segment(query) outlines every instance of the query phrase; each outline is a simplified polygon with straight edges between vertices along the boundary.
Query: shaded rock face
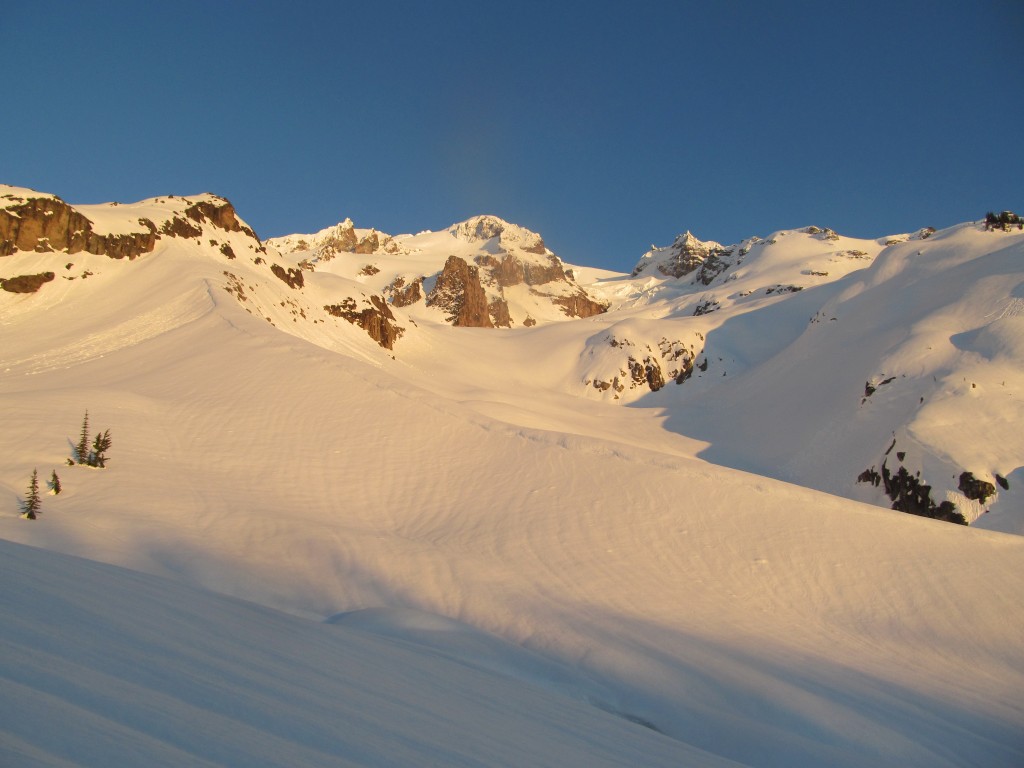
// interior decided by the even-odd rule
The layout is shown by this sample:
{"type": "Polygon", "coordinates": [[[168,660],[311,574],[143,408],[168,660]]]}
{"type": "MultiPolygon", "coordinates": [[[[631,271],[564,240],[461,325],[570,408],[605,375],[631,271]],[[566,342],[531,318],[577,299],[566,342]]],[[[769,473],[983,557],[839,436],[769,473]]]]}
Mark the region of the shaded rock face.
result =
{"type": "Polygon", "coordinates": [[[422,278],[413,281],[407,284],[404,278],[398,276],[385,290],[386,294],[390,295],[392,305],[399,307],[405,307],[414,304],[423,298],[422,289],[422,278]]]}
{"type": "Polygon", "coordinates": [[[496,298],[491,301],[488,306],[488,314],[492,321],[494,327],[511,327],[511,317],[508,305],[506,300],[500,298],[496,298]]]}
{"type": "Polygon", "coordinates": [[[19,250],[43,252],[61,251],[70,254],[85,252],[117,259],[126,258],[131,259],[154,250],[160,235],[175,237],[199,237],[202,233],[201,223],[206,222],[224,230],[244,232],[259,242],[254,232],[240,223],[232,205],[222,198],[192,202],[184,210],[184,216],[174,216],[163,224],[158,234],[156,225],[148,219],[139,218],[139,231],[125,234],[101,234],[94,231],[93,222],[58,197],[23,198],[18,198],[0,210],[0,256],[10,255],[19,250]]]}
{"type": "Polygon", "coordinates": [[[42,285],[55,279],[55,273],[51,272],[38,273],[40,274],[23,275],[5,279],[0,278],[0,289],[13,293],[33,293],[38,291],[42,285]]]}
{"type": "Polygon", "coordinates": [[[657,251],[650,252],[633,270],[633,276],[637,276],[652,264],[656,264],[656,270],[666,277],[679,278],[690,274],[699,269],[696,279],[707,286],[731,264],[728,258],[732,255],[733,249],[723,247],[716,243],[706,243],[699,240],[688,231],[678,237],[670,247],[657,252],[667,251],[666,255],[661,256],[656,260],[652,258],[657,251]]]}
{"type": "Polygon", "coordinates": [[[383,297],[372,295],[362,303],[370,305],[361,309],[356,300],[350,297],[337,304],[324,306],[324,310],[333,316],[342,318],[362,328],[383,348],[391,350],[404,332],[404,329],[394,324],[395,318],[383,297]]]}
{"type": "Polygon", "coordinates": [[[475,259],[476,263],[482,267],[487,267],[499,287],[505,288],[525,283],[530,286],[543,285],[551,282],[567,280],[561,261],[553,254],[548,255],[547,265],[525,262],[510,253],[506,253],[500,259],[494,256],[480,256],[475,259]]]}
{"type": "Polygon", "coordinates": [[[302,288],[304,284],[304,278],[301,269],[297,269],[291,268],[287,269],[283,268],[276,264],[272,264],[271,269],[272,273],[292,288],[297,289],[302,288]]]}
{"type": "Polygon", "coordinates": [[[707,256],[701,265],[695,278],[704,285],[708,285],[731,265],[730,260],[727,258],[732,255],[732,250],[722,249],[716,249],[709,252],[707,256]]]}
{"type": "Polygon", "coordinates": [[[921,516],[966,525],[967,521],[952,502],[946,501],[936,504],[931,496],[932,486],[924,483],[918,475],[912,475],[903,465],[894,473],[888,467],[886,461],[882,461],[880,473],[872,467],[858,475],[858,482],[872,484],[877,487],[881,484],[886,495],[891,500],[891,509],[921,516]]]}
{"type": "Polygon", "coordinates": [[[664,387],[665,381],[662,371],[657,361],[650,356],[645,356],[642,362],[633,357],[629,358],[628,363],[632,380],[635,384],[640,385],[647,384],[653,393],[664,387]]]}
{"type": "Polygon", "coordinates": [[[986,481],[975,478],[971,472],[965,471],[960,475],[958,489],[969,499],[976,500],[983,504],[988,498],[995,494],[995,485],[986,481]]]}
{"type": "MultiPolygon", "coordinates": [[[[692,342],[688,345],[680,339],[673,340],[663,337],[654,348],[649,342],[638,344],[627,338],[610,334],[603,338],[609,346],[622,350],[624,356],[616,375],[606,378],[587,379],[584,383],[603,392],[611,391],[614,399],[627,388],[633,390],[646,388],[653,392],[661,390],[670,380],[680,385],[691,377],[695,368],[706,370],[706,364],[702,367],[695,364],[698,354],[692,342]]],[[[694,336],[703,343],[704,337],[699,333],[694,336]]]]}
{"type": "Polygon", "coordinates": [[[440,307],[447,313],[449,322],[456,326],[469,327],[494,327],[489,312],[489,305],[486,294],[481,284],[478,267],[469,265],[463,258],[450,255],[434,287],[426,297],[426,305],[440,307]]]}
{"type": "Polygon", "coordinates": [[[560,306],[567,316],[578,318],[587,318],[607,311],[607,305],[594,301],[581,290],[577,293],[567,297],[553,297],[551,302],[560,306]]]}

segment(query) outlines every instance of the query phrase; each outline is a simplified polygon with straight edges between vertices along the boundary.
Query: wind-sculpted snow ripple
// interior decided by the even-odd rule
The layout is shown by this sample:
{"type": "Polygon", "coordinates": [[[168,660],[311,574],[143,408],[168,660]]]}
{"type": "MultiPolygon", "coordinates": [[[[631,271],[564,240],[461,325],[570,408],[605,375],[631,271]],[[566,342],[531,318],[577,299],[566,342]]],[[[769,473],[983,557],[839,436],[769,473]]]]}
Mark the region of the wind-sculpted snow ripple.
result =
{"type": "Polygon", "coordinates": [[[211,310],[213,302],[207,292],[199,290],[180,295],[169,301],[98,330],[81,336],[75,336],[73,340],[14,359],[0,360],[0,364],[7,372],[20,372],[26,375],[34,375],[53,370],[67,368],[114,353],[119,350],[136,345],[199,319],[211,310]]]}

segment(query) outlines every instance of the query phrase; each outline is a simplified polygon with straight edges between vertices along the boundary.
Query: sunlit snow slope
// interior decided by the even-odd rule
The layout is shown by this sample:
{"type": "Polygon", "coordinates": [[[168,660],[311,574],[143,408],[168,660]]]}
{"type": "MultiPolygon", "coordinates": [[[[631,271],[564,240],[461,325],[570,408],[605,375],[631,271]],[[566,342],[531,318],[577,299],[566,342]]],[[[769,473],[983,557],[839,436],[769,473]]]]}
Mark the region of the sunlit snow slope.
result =
{"type": "MultiPolygon", "coordinates": [[[[692,277],[594,276],[575,268],[569,294],[581,288],[610,311],[578,319],[553,311],[531,327],[453,328],[437,307],[387,305],[404,333],[386,350],[359,324],[322,308],[383,295],[385,251],[346,272],[344,254],[314,269],[204,218],[197,237],[166,236],[132,259],[61,251],[0,256],[1,278],[54,271],[34,294],[0,294],[0,396],[6,444],[0,466],[0,538],[110,563],[257,603],[259,608],[6,545],[0,591],[7,613],[4,698],[63,713],[64,731],[49,741],[24,716],[7,730],[24,754],[97,765],[118,738],[137,746],[140,763],[174,762],[177,748],[221,765],[250,765],[235,736],[223,735],[224,752],[195,708],[199,689],[174,680],[199,668],[227,691],[213,712],[264,734],[267,765],[315,764],[339,753],[356,763],[549,764],[699,764],[717,757],[749,765],[1016,765],[1024,758],[1023,538],[909,515],[768,478],[818,470],[797,439],[815,427],[788,420],[788,369],[810,364],[811,352],[832,349],[823,386],[849,407],[829,417],[854,423],[855,448],[876,462],[875,427],[908,420],[884,395],[902,396],[896,379],[865,398],[863,371],[877,368],[936,384],[925,405],[945,403],[939,383],[969,361],[1020,376],[1012,327],[995,323],[950,342],[942,364],[923,353],[916,369],[910,342],[948,316],[978,322],[962,288],[945,287],[939,265],[996,304],[1018,284],[1002,275],[1021,240],[971,225],[868,250],[865,269],[802,291],[756,290],[737,271],[749,265],[751,281],[796,285],[803,261],[748,261],[787,238],[829,243],[795,231],[763,242],[697,289],[692,277]],[[596,386],[648,345],[661,370],[686,356],[661,352],[658,337],[694,345],[690,377],[657,388],[596,386]],[[490,742],[427,734],[439,718],[461,728],[475,716],[508,720],[535,751],[520,761],[490,742]],[[123,653],[136,649],[149,679],[76,657],[74,638],[115,634],[126,625],[123,653]],[[144,718],[123,718],[122,689],[111,678],[122,676],[182,717],[173,740],[144,718]],[[111,429],[113,444],[107,469],[65,465],[87,408],[93,430],[111,429]],[[364,709],[346,698],[372,687],[358,730],[345,725],[344,749],[318,730],[331,715],[318,710],[304,731],[303,709],[342,696],[336,714],[345,723],[364,709]],[[62,494],[44,497],[40,519],[25,521],[17,512],[32,470],[61,475],[62,494]],[[277,685],[331,671],[307,698],[293,691],[254,702],[267,656],[277,685]],[[77,664],[100,676],[111,699],[76,694],[77,664]],[[873,317],[885,326],[863,352],[845,321],[873,317]],[[759,417],[753,383],[758,369],[780,410],[759,417]],[[617,753],[589,730],[619,714],[608,736],[633,728],[617,753]],[[423,709],[395,747],[379,744],[417,702],[423,709]],[[459,660],[469,670],[440,701],[433,692],[459,660]],[[183,625],[158,643],[168,609],[183,625]],[[911,327],[878,317],[894,304],[911,327]],[[45,637],[53,661],[30,658],[45,637]],[[722,309],[694,314],[694,302],[717,301],[722,309]],[[107,605],[88,603],[82,593],[116,596],[107,605]],[[381,699],[398,677],[412,686],[381,699]],[[766,468],[777,442],[783,466],[766,468]],[[233,634],[254,644],[234,653],[233,634]],[[565,698],[565,722],[549,720],[565,698]],[[936,264],[914,257],[934,247],[936,264]],[[56,621],[70,640],[52,640],[56,621]],[[700,394],[706,414],[686,398],[700,394]]],[[[1015,443],[999,442],[985,460],[1015,488],[1015,443]]],[[[423,250],[416,265],[427,291],[450,254],[423,250]]],[[[903,439],[930,446],[927,427],[941,424],[920,409],[903,439]]],[[[965,454],[946,453],[951,467],[981,454],[981,442],[964,441],[965,454]]],[[[833,399],[803,394],[808,415],[824,412],[833,399]]]]}

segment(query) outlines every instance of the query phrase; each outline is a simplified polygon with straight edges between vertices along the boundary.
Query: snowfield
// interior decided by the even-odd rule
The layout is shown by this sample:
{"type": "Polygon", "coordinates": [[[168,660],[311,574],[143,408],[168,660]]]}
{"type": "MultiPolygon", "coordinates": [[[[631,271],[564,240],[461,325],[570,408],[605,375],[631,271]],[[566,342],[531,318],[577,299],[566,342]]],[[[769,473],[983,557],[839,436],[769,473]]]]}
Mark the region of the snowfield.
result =
{"type": "MultiPolygon", "coordinates": [[[[306,267],[312,234],[267,244],[201,222],[201,237],[164,237],[138,258],[22,251],[0,258],[0,279],[49,270],[57,276],[33,294],[0,293],[0,396],[6,444],[0,455],[1,762],[6,765],[487,765],[1012,766],[1024,763],[1024,544],[1021,509],[1022,235],[966,224],[933,234],[854,242],[796,229],[740,245],[709,283],[642,270],[634,277],[573,268],[573,283],[610,308],[603,314],[573,319],[531,291],[505,292],[513,319],[532,312],[533,327],[453,328],[435,306],[390,306],[402,336],[385,350],[359,325],[322,309],[351,297],[361,310],[399,276],[423,278],[425,294],[451,254],[511,253],[536,243],[522,227],[470,242],[456,233],[491,233],[474,227],[393,238],[394,251],[342,252],[306,267]],[[862,469],[897,466],[897,456],[975,524],[966,527],[894,511],[878,486],[856,481],[862,469]],[[93,431],[109,428],[114,440],[107,469],[65,465],[87,409],[93,431]],[[22,520],[19,509],[32,470],[60,475],[63,493],[44,496],[39,520],[22,520]],[[962,471],[1009,485],[981,503],[954,490],[962,471]],[[302,271],[298,288],[271,271],[272,264],[302,271]],[[689,360],[693,367],[678,385],[669,371],[689,360]],[[656,363],[665,383],[650,387],[656,363]]],[[[129,205],[103,207],[104,215],[141,216],[129,205]]]]}

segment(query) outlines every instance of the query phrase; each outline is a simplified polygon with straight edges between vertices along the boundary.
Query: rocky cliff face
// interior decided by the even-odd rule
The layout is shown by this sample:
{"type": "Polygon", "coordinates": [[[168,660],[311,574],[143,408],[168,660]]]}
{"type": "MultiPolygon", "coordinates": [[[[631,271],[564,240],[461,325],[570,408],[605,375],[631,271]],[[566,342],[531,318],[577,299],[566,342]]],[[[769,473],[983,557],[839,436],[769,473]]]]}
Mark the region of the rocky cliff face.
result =
{"type": "Polygon", "coordinates": [[[0,210],[0,256],[7,256],[19,251],[53,252],[58,251],[74,254],[82,251],[114,258],[133,258],[154,249],[158,237],[155,224],[147,219],[138,219],[139,232],[113,235],[94,232],[92,222],[61,199],[54,196],[44,196],[33,198],[22,198],[12,195],[4,195],[6,206],[0,210]]]}
{"type": "Polygon", "coordinates": [[[158,226],[151,218],[137,217],[138,231],[103,233],[90,219],[58,197],[8,187],[0,197],[0,256],[8,256],[18,251],[63,252],[71,255],[82,252],[118,259],[131,259],[154,250],[161,236],[190,238],[201,236],[203,223],[230,232],[244,232],[258,242],[255,233],[239,221],[232,205],[225,199],[209,195],[197,200],[181,199],[182,207],[168,208],[170,215],[158,226]]]}
{"type": "Polygon", "coordinates": [[[575,318],[584,318],[607,312],[607,306],[591,298],[580,288],[576,293],[566,296],[556,296],[551,299],[552,303],[558,305],[567,316],[575,318]]]}
{"type": "Polygon", "coordinates": [[[389,296],[393,306],[398,307],[406,307],[416,303],[423,298],[422,289],[422,278],[410,281],[406,281],[405,277],[397,277],[385,289],[385,295],[389,296]]]}
{"type": "Polygon", "coordinates": [[[590,297],[565,270],[559,258],[548,250],[539,234],[492,216],[477,216],[450,228],[449,233],[459,240],[481,246],[471,265],[463,259],[453,262],[449,259],[427,303],[433,306],[447,306],[455,324],[482,327],[512,327],[517,320],[525,326],[536,324],[536,319],[529,313],[530,301],[539,306],[557,306],[568,317],[587,317],[606,311],[606,305],[590,297]],[[509,290],[526,285],[530,298],[524,309],[521,296],[516,310],[511,304],[509,290]],[[467,272],[457,262],[466,263],[467,272]],[[482,299],[477,284],[482,290],[482,299]]]}
{"type": "Polygon", "coordinates": [[[476,258],[477,264],[486,269],[498,287],[505,288],[521,284],[532,286],[542,285],[556,281],[566,281],[567,277],[559,259],[552,254],[545,254],[545,258],[539,263],[535,261],[526,261],[512,253],[506,253],[501,256],[484,255],[476,258]]]}
{"type": "Polygon", "coordinates": [[[374,230],[356,229],[350,219],[314,234],[270,238],[266,245],[299,262],[304,269],[316,269],[317,264],[339,258],[329,271],[336,275],[351,274],[357,282],[380,293],[396,310],[422,302],[443,312],[444,321],[462,327],[525,327],[570,317],[587,317],[605,311],[607,305],[587,294],[537,233],[491,215],[472,217],[443,231],[393,237],[374,230]],[[341,259],[342,253],[368,256],[356,268],[353,259],[341,259]]]}
{"type": "Polygon", "coordinates": [[[371,295],[360,302],[350,297],[337,304],[324,306],[324,310],[333,316],[342,318],[362,328],[382,347],[389,350],[393,349],[395,343],[405,330],[395,324],[395,316],[382,297],[375,295],[371,295]]]}
{"type": "Polygon", "coordinates": [[[470,265],[462,258],[453,255],[448,258],[433,288],[427,296],[426,301],[427,306],[438,307],[446,312],[449,322],[456,326],[469,327],[494,327],[489,312],[489,304],[487,296],[481,284],[478,267],[470,265]]]}
{"type": "Polygon", "coordinates": [[[637,276],[646,271],[653,269],[664,276],[678,279],[699,270],[696,279],[707,285],[729,266],[734,249],[724,247],[714,241],[702,242],[688,231],[676,238],[672,245],[665,248],[653,248],[647,252],[633,269],[632,275],[637,276]]]}

